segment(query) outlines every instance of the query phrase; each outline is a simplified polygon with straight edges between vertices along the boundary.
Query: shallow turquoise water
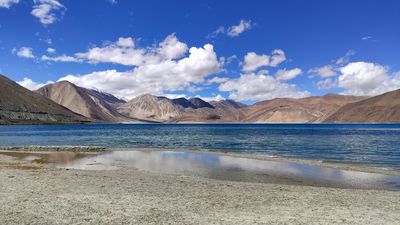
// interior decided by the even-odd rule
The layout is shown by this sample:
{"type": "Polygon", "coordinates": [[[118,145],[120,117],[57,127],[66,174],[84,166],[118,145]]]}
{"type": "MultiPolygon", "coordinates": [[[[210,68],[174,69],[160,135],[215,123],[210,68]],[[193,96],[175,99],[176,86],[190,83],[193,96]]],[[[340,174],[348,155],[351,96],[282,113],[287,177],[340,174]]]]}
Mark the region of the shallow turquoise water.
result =
{"type": "Polygon", "coordinates": [[[400,125],[361,125],[295,124],[282,125],[272,124],[265,125],[243,124],[198,124],[194,125],[166,124],[114,125],[40,125],[18,126],[0,126],[0,146],[29,146],[33,145],[48,146],[60,145],[117,147],[121,148],[136,147],[150,147],[180,149],[200,149],[221,150],[240,153],[251,153],[285,157],[365,164],[374,166],[400,168],[400,125]]]}

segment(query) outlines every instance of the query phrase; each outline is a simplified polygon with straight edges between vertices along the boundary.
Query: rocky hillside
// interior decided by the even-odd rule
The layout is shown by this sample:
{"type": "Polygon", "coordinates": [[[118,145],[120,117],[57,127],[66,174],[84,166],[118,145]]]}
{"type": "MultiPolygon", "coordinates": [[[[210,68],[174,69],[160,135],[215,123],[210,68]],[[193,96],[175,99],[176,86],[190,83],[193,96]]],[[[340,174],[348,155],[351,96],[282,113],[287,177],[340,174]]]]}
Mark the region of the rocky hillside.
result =
{"type": "Polygon", "coordinates": [[[37,93],[30,91],[4,76],[0,75],[0,123],[4,124],[23,123],[73,123],[88,122],[90,120],[69,110],[66,108],[37,93]]]}
{"type": "MultiPolygon", "coordinates": [[[[182,113],[184,110],[184,106],[180,105],[165,97],[159,97],[147,94],[136,97],[128,102],[117,107],[118,112],[128,117],[139,118],[145,120],[156,122],[163,122],[175,117],[182,113]]],[[[183,104],[187,104],[186,102],[183,104]]]]}
{"type": "Polygon", "coordinates": [[[242,108],[247,106],[246,105],[232,100],[221,100],[219,101],[212,101],[207,105],[203,104],[203,107],[199,108],[190,108],[185,110],[184,112],[168,121],[170,123],[238,123],[245,119],[244,113],[238,109],[242,108]]]}
{"type": "Polygon", "coordinates": [[[210,104],[216,108],[234,108],[236,109],[243,108],[247,107],[247,105],[239,102],[237,102],[233,100],[228,99],[226,100],[214,101],[210,101],[210,104]]]}
{"type": "Polygon", "coordinates": [[[324,122],[329,123],[400,123],[400,90],[397,90],[360,101],[348,104],[342,107],[334,113],[327,118],[324,122]]]}
{"type": "Polygon", "coordinates": [[[332,94],[328,94],[323,96],[310,97],[299,99],[282,98],[264,101],[252,105],[242,110],[245,115],[244,122],[257,123],[318,123],[322,122],[341,107],[349,103],[356,102],[365,99],[365,97],[347,96],[332,94]]]}
{"type": "Polygon", "coordinates": [[[259,102],[249,106],[232,100],[224,100],[207,102],[200,98],[193,98],[189,99],[183,98],[172,99],[145,94],[126,102],[111,95],[95,90],[86,89],[65,81],[47,85],[34,92],[28,90],[3,76],[0,76],[0,123],[72,123],[94,121],[92,122],[131,123],[151,122],[172,123],[400,123],[400,90],[390,92],[374,97],[349,96],[330,94],[299,99],[281,98],[259,102]]]}
{"type": "Polygon", "coordinates": [[[64,106],[72,111],[97,121],[114,122],[120,122],[131,121],[132,119],[125,117],[116,110],[117,107],[125,103],[125,101],[119,99],[112,95],[89,89],[79,87],[67,81],[61,81],[56,83],[47,85],[37,90],[36,92],[50,99],[59,104],[64,106]]]}

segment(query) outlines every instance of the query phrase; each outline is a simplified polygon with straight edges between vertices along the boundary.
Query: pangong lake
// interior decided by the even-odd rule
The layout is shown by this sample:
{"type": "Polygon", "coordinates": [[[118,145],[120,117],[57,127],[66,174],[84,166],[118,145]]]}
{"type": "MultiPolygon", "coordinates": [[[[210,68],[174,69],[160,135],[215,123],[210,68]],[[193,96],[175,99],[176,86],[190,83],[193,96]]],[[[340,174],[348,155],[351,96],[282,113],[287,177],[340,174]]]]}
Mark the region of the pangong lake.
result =
{"type": "Polygon", "coordinates": [[[100,146],[108,148],[156,148],[178,150],[211,151],[217,151],[252,154],[267,156],[312,160],[327,162],[350,163],[378,167],[400,169],[400,125],[392,124],[371,124],[367,125],[355,124],[239,124],[88,124],[86,125],[32,125],[0,126],[0,146],[5,147],[38,146],[100,146]]]}

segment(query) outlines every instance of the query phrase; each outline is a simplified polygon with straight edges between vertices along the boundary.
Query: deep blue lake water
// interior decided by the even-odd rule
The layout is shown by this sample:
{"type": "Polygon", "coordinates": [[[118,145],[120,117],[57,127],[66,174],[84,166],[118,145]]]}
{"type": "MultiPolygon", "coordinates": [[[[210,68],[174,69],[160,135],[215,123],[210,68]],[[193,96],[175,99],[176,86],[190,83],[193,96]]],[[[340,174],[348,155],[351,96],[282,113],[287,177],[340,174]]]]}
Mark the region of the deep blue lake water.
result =
{"type": "Polygon", "coordinates": [[[318,124],[270,124],[266,125],[256,124],[198,124],[194,125],[184,124],[156,124],[108,125],[93,124],[89,125],[36,125],[0,126],[0,146],[92,146],[127,148],[131,147],[186,149],[198,149],[221,150],[230,152],[262,154],[275,156],[328,161],[365,164],[374,166],[400,168],[400,125],[340,125],[318,124]]]}

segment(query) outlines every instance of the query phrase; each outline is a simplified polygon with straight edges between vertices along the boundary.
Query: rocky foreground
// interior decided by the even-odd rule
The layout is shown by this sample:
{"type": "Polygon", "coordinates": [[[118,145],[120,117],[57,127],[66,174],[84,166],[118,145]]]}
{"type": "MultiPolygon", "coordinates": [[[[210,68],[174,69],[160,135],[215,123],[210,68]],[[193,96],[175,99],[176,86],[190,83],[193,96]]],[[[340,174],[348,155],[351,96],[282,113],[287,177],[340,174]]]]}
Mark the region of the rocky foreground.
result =
{"type": "Polygon", "coordinates": [[[400,192],[368,190],[342,189],[276,184],[236,182],[146,172],[133,169],[124,169],[109,171],[90,171],[55,169],[46,168],[43,164],[32,163],[18,160],[8,156],[0,155],[0,224],[7,224],[400,224],[400,192]]]}

